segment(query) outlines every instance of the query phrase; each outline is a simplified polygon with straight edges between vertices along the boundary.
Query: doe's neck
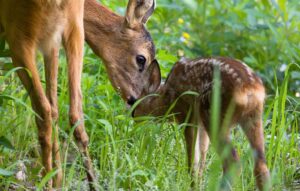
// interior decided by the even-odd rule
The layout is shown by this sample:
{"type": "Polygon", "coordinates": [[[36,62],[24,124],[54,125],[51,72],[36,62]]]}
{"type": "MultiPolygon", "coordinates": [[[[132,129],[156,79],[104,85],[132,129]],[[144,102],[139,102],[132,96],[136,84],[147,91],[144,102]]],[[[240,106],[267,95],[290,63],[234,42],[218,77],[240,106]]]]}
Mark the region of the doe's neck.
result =
{"type": "Polygon", "coordinates": [[[111,37],[120,31],[123,25],[124,17],[118,15],[100,4],[95,0],[85,0],[84,22],[85,38],[86,41],[92,49],[97,56],[103,58],[103,50],[108,42],[115,39],[111,37]]]}

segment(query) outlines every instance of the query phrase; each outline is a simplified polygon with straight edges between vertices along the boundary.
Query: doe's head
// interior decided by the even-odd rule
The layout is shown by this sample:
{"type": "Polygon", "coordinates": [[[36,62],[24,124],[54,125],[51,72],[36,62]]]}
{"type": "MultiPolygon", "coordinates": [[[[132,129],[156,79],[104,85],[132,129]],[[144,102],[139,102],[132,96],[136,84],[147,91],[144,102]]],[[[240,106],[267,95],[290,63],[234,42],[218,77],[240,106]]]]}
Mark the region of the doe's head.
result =
{"type": "Polygon", "coordinates": [[[115,89],[120,93],[122,98],[131,106],[141,95],[145,81],[148,76],[147,72],[150,65],[155,62],[155,47],[151,37],[145,26],[145,24],[153,12],[155,5],[155,0],[129,0],[129,1],[125,17],[121,17],[115,20],[119,20],[118,26],[114,28],[106,33],[105,46],[102,50],[102,57],[107,68],[109,77],[115,89]]]}

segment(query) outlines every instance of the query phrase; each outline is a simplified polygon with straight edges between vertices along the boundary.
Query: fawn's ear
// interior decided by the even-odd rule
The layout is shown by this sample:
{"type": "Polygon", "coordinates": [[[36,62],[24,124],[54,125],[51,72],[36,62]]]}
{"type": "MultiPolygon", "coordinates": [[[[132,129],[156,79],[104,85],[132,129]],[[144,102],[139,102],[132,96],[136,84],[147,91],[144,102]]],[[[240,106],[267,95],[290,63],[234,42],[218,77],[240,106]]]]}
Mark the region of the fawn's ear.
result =
{"type": "Polygon", "coordinates": [[[149,75],[149,79],[147,83],[148,83],[147,88],[148,86],[148,93],[152,93],[156,91],[160,85],[161,81],[161,77],[160,68],[158,63],[156,59],[154,60],[153,60],[148,69],[149,75]]]}
{"type": "Polygon", "coordinates": [[[126,26],[130,28],[134,28],[137,25],[141,24],[145,24],[150,16],[151,16],[155,8],[155,0],[129,0],[126,12],[125,19],[126,26]]]}

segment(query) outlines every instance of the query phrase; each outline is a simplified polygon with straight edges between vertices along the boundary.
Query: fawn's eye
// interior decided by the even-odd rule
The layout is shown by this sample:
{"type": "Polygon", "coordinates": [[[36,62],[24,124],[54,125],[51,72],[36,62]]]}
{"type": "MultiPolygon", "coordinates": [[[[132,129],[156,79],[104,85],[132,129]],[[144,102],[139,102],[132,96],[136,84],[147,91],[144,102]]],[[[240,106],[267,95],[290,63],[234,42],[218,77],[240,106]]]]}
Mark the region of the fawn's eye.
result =
{"type": "Polygon", "coordinates": [[[144,69],[146,61],[146,58],[144,56],[140,55],[139,54],[136,58],[136,62],[137,62],[139,68],[139,72],[142,72],[144,69]]]}

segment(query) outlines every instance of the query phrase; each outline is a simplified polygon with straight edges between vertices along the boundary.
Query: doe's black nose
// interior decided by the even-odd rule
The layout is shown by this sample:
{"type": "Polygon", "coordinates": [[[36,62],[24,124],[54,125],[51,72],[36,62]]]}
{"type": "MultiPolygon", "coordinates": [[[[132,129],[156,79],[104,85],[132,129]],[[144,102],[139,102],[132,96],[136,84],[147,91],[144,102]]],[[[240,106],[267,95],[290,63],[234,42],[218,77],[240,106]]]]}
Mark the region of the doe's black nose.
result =
{"type": "Polygon", "coordinates": [[[127,104],[131,106],[135,103],[137,99],[135,97],[131,96],[130,97],[127,101],[127,104]]]}

